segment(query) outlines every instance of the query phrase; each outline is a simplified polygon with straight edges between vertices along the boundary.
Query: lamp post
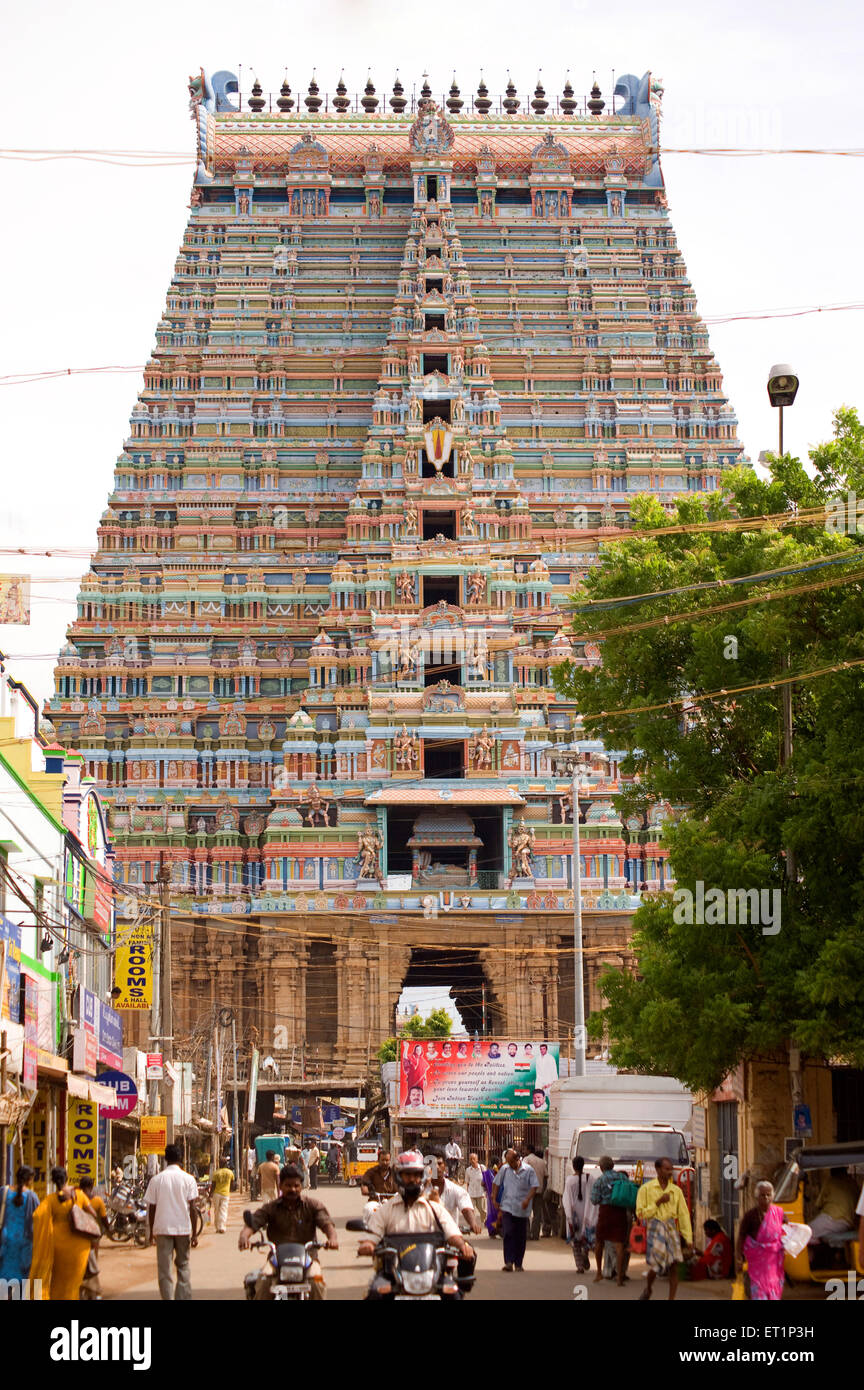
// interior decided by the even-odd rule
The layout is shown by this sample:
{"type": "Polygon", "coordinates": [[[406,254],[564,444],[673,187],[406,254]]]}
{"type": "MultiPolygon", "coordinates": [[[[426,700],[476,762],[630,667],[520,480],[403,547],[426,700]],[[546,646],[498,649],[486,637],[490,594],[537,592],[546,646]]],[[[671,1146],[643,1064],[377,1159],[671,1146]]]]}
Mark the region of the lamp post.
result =
{"type": "Polygon", "coordinates": [[[555,759],[559,770],[571,778],[573,827],[572,878],[574,901],[574,1074],[582,1077],[585,1073],[585,1057],[586,1049],[584,1003],[584,968],[583,949],[579,807],[579,791],[582,784],[582,777],[588,766],[587,760],[572,754],[555,759]]]}
{"type": "Polygon", "coordinates": [[[781,363],[773,366],[770,370],[767,386],[771,406],[779,409],[779,456],[783,455],[783,413],[784,407],[793,405],[799,386],[799,379],[790,365],[781,363]]]}
{"type": "MultiPolygon", "coordinates": [[[[799,380],[790,364],[776,364],[770,369],[767,387],[771,406],[779,409],[779,455],[783,455],[783,408],[793,404],[799,387],[799,380]]],[[[793,731],[792,714],[792,685],[787,682],[782,688],[783,738],[781,762],[784,766],[791,760],[793,731]]],[[[786,874],[789,881],[795,881],[797,874],[794,851],[786,849],[786,874]]],[[[783,667],[788,670],[790,663],[788,650],[783,658],[783,667]]]]}

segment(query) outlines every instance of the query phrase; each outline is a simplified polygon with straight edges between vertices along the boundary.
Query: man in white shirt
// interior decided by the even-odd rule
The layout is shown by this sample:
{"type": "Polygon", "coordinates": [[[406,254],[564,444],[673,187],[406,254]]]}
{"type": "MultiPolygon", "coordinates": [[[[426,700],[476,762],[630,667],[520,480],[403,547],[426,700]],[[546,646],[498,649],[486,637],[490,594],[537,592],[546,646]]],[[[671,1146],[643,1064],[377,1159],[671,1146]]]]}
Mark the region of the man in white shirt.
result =
{"type": "Polygon", "coordinates": [[[452,1179],[456,1178],[458,1171],[458,1165],[462,1158],[462,1150],[455,1138],[455,1136],[451,1136],[450,1140],[444,1147],[444,1154],[447,1166],[447,1176],[452,1179]]]}
{"type": "Polygon", "coordinates": [[[317,1189],[318,1183],[318,1167],[320,1160],[320,1151],[315,1140],[311,1138],[302,1151],[302,1156],[308,1177],[308,1185],[313,1189],[317,1189]]]}
{"type": "Polygon", "coordinates": [[[394,1164],[394,1171],[398,1190],[397,1195],[381,1205],[368,1216],[367,1229],[374,1240],[363,1241],[358,1248],[358,1255],[369,1255],[373,1253],[377,1239],[389,1234],[433,1233],[439,1232],[463,1254],[471,1256],[473,1252],[458,1230],[457,1224],[440,1202],[432,1203],[422,1194],[423,1172],[423,1158],[414,1151],[406,1151],[398,1156],[394,1164]]]}
{"type": "Polygon", "coordinates": [[[460,1216],[474,1234],[480,1234],[481,1226],[474,1208],[472,1200],[464,1187],[450,1180],[446,1175],[446,1160],[439,1159],[437,1176],[433,1181],[432,1188],[437,1189],[442,1204],[459,1226],[460,1216]]]}
{"type": "Polygon", "coordinates": [[[480,1162],[477,1154],[472,1152],[469,1156],[468,1166],[466,1168],[466,1189],[480,1222],[485,1221],[487,1200],[484,1178],[485,1168],[480,1162]]]}
{"type": "Polygon", "coordinates": [[[552,1084],[558,1080],[558,1064],[554,1056],[549,1053],[547,1044],[541,1042],[535,1065],[535,1087],[544,1091],[547,1095],[552,1084]]]}
{"type": "Polygon", "coordinates": [[[191,1300],[189,1259],[192,1230],[192,1208],[199,1195],[196,1181],[180,1167],[181,1153],[175,1145],[167,1145],[165,1151],[166,1168],[150,1179],[145,1195],[148,1217],[150,1243],[156,1242],[158,1278],[161,1298],[166,1301],[191,1300]],[[177,1276],[175,1288],[171,1265],[173,1253],[177,1276]]]}
{"type": "Polygon", "coordinates": [[[540,1237],[542,1223],[545,1234],[551,1234],[551,1229],[547,1227],[545,1203],[545,1196],[548,1172],[546,1162],[536,1149],[531,1148],[524,1157],[523,1162],[533,1169],[537,1176],[538,1182],[538,1189],[532,1206],[529,1239],[536,1240],[540,1237]]]}
{"type": "MultiPolygon", "coordinates": [[[[376,1241],[385,1235],[426,1233],[442,1235],[450,1244],[458,1249],[463,1262],[473,1268],[476,1253],[459,1232],[456,1222],[440,1201],[432,1201],[422,1194],[424,1161],[419,1153],[410,1150],[399,1154],[393,1166],[397,1190],[397,1195],[370,1213],[367,1219],[367,1230],[374,1239],[363,1241],[358,1248],[358,1255],[374,1255],[376,1241]]],[[[374,1280],[366,1298],[376,1299],[382,1296],[374,1290],[374,1280]]]]}

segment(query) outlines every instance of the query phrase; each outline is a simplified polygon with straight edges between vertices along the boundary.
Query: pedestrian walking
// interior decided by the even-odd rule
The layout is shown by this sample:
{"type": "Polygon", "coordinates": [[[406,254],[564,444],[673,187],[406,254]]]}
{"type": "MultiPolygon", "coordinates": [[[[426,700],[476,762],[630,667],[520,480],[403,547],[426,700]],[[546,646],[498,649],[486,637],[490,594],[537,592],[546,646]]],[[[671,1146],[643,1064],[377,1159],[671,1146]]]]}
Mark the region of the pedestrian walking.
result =
{"type": "Polygon", "coordinates": [[[491,1240],[499,1237],[498,1225],[499,1221],[499,1214],[495,1205],[493,1190],[494,1181],[499,1169],[493,1166],[492,1168],[487,1167],[483,1169],[483,1183],[486,1194],[486,1230],[491,1240]]]}
{"type": "Polygon", "coordinates": [[[524,1162],[536,1172],[538,1180],[538,1189],[532,1205],[529,1239],[534,1240],[540,1239],[541,1227],[546,1229],[545,1212],[545,1195],[547,1187],[547,1165],[540,1152],[537,1148],[531,1148],[524,1158],[524,1162]]]}
{"type": "Polygon", "coordinates": [[[33,1216],[33,1256],[30,1270],[31,1280],[41,1280],[44,1299],[55,1301],[78,1301],[81,1284],[84,1278],[91,1247],[91,1239],[100,1233],[95,1215],[85,1194],[69,1184],[66,1170],[58,1167],[51,1170],[51,1181],[56,1190],[43,1199],[33,1216]],[[90,1223],[82,1222],[79,1216],[73,1216],[73,1208],[79,1208],[90,1216],[90,1223]],[[76,1229],[76,1225],[92,1225],[91,1232],[76,1229]]]}
{"type": "MultiPolygon", "coordinates": [[[[83,1300],[98,1301],[102,1298],[98,1257],[100,1238],[92,1243],[78,1297],[83,1300]]],[[[103,1232],[108,1229],[108,1213],[102,1196],[94,1195],[94,1181],[92,1177],[84,1177],[77,1186],[89,1202],[93,1212],[103,1232]]]]}
{"type": "Polygon", "coordinates": [[[250,1200],[256,1200],[257,1188],[257,1154],[254,1146],[247,1149],[247,1176],[250,1195],[250,1200]]]}
{"type": "Polygon", "coordinates": [[[466,1179],[465,1185],[477,1216],[481,1222],[485,1222],[487,1211],[487,1189],[485,1179],[487,1170],[480,1162],[477,1153],[470,1153],[465,1175],[466,1179]]]}
{"type": "Polygon", "coordinates": [[[596,1272],[595,1283],[603,1280],[603,1260],[606,1242],[612,1244],[615,1250],[616,1266],[616,1283],[621,1287],[625,1280],[625,1247],[628,1240],[630,1220],[628,1210],[624,1207],[613,1205],[610,1200],[615,1186],[621,1175],[614,1172],[614,1160],[608,1155],[603,1155],[599,1161],[600,1175],[591,1185],[590,1200],[598,1209],[595,1240],[596,1272]]]}
{"type": "Polygon", "coordinates": [[[318,1189],[319,1167],[321,1155],[317,1143],[314,1138],[307,1142],[307,1146],[303,1151],[302,1156],[307,1171],[309,1188],[318,1189]]]}
{"type": "MultiPolygon", "coordinates": [[[[15,1187],[7,1186],[0,1187],[0,1278],[9,1287],[14,1287],[14,1280],[22,1284],[29,1276],[33,1250],[33,1216],[39,1205],[39,1198],[30,1185],[33,1181],[34,1171],[30,1166],[22,1165],[17,1170],[15,1187]]],[[[26,1297],[23,1288],[18,1288],[19,1297],[26,1297]]]]}
{"type": "Polygon", "coordinates": [[[756,1205],[745,1213],[740,1222],[736,1247],[736,1271],[740,1274],[746,1261],[750,1287],[749,1298],[754,1301],[778,1301],[782,1298],[784,1274],[784,1249],[782,1241],[783,1225],[788,1219],[780,1206],[773,1203],[774,1187],[769,1181],[761,1181],[755,1186],[756,1205]]]}
{"type": "Polygon", "coordinates": [[[457,1180],[459,1165],[462,1159],[463,1155],[461,1148],[454,1135],[450,1139],[444,1147],[444,1157],[446,1161],[447,1169],[447,1176],[452,1180],[457,1180]]]}
{"type": "Polygon", "coordinates": [[[338,1179],[340,1170],[341,1158],[341,1152],[338,1144],[334,1140],[329,1147],[327,1155],[327,1161],[328,1177],[331,1184],[335,1183],[338,1179]]]}
{"type": "Polygon", "coordinates": [[[216,1233],[226,1233],[230,1190],[233,1178],[233,1171],[223,1163],[221,1166],[215,1170],[210,1181],[209,1192],[212,1201],[214,1225],[216,1233]]]}
{"type": "Polygon", "coordinates": [[[495,1178],[493,1189],[495,1204],[500,1213],[504,1260],[503,1271],[508,1272],[522,1271],[530,1218],[531,1207],[538,1188],[538,1179],[535,1170],[525,1163],[515,1149],[507,1150],[506,1161],[495,1178]]]}
{"type": "Polygon", "coordinates": [[[262,1202],[275,1201],[278,1197],[279,1166],[276,1160],[277,1156],[274,1150],[268,1150],[264,1161],[259,1165],[258,1174],[259,1197],[262,1202]]]}
{"type": "Polygon", "coordinates": [[[144,1200],[147,1207],[150,1244],[156,1243],[158,1279],[161,1298],[165,1301],[191,1301],[190,1250],[192,1231],[192,1211],[199,1194],[196,1180],[180,1166],[181,1155],[178,1147],[172,1144],[165,1148],[166,1168],[149,1180],[144,1200]],[[176,1271],[176,1289],[172,1272],[172,1255],[176,1271]]]}
{"type": "Polygon", "coordinates": [[[590,1250],[593,1244],[598,1209],[590,1202],[589,1181],[583,1176],[584,1158],[579,1155],[572,1159],[573,1172],[566,1180],[562,1200],[567,1232],[577,1270],[587,1272],[590,1268],[590,1250]]]}
{"type": "Polygon", "coordinates": [[[655,1161],[656,1178],[643,1184],[637,1195],[636,1218],[646,1225],[646,1242],[647,1284],[640,1297],[641,1301],[651,1298],[654,1281],[658,1274],[669,1274],[669,1299],[674,1300],[677,1290],[679,1261],[692,1253],[692,1223],[683,1190],[673,1180],[674,1166],[668,1156],[655,1161]]]}

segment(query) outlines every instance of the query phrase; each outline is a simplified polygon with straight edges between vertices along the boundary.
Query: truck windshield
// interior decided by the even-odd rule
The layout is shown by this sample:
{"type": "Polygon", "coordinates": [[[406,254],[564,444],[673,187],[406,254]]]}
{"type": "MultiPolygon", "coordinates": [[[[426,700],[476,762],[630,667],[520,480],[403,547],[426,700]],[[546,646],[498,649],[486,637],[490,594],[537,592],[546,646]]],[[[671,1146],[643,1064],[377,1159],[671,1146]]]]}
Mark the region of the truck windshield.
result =
{"type": "Polygon", "coordinates": [[[578,1135],[574,1156],[580,1155],[589,1163],[595,1163],[604,1155],[609,1155],[617,1163],[650,1162],[666,1156],[676,1165],[686,1165],[689,1161],[687,1149],[679,1133],[647,1130],[641,1131],[617,1131],[604,1129],[584,1131],[578,1135]]]}

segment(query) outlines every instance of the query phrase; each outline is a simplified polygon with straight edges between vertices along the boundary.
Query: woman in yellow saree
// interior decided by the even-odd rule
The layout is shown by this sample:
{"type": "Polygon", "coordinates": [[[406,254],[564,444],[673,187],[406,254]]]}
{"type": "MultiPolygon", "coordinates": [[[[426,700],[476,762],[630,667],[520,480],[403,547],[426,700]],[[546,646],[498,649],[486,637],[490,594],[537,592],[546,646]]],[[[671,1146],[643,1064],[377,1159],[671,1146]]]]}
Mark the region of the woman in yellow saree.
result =
{"type": "Polygon", "coordinates": [[[91,1244],[90,1238],[73,1232],[69,1219],[72,1204],[76,1204],[92,1214],[92,1208],[84,1193],[69,1185],[66,1169],[54,1168],[51,1173],[51,1180],[57,1190],[43,1199],[33,1216],[34,1237],[32,1262],[30,1273],[31,1281],[41,1280],[42,1300],[61,1301],[77,1301],[87,1265],[91,1244]]]}

